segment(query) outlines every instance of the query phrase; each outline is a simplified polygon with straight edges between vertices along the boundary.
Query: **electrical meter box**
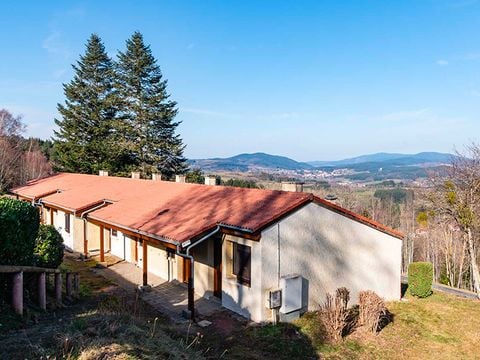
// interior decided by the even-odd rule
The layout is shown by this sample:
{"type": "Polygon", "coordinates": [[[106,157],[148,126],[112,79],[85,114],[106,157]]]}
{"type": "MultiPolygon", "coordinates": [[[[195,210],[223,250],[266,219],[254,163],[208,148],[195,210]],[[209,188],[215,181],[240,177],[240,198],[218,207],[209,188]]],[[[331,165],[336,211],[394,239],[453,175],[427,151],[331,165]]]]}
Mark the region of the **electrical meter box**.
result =
{"type": "Polygon", "coordinates": [[[275,290],[271,290],[267,292],[266,307],[270,309],[277,309],[281,307],[282,303],[282,292],[279,288],[275,290]]]}
{"type": "Polygon", "coordinates": [[[280,313],[287,314],[292,312],[301,310],[302,306],[302,299],[303,291],[302,287],[303,283],[303,280],[301,276],[296,274],[284,276],[280,280],[280,288],[282,291],[282,303],[280,309],[280,313]]]}

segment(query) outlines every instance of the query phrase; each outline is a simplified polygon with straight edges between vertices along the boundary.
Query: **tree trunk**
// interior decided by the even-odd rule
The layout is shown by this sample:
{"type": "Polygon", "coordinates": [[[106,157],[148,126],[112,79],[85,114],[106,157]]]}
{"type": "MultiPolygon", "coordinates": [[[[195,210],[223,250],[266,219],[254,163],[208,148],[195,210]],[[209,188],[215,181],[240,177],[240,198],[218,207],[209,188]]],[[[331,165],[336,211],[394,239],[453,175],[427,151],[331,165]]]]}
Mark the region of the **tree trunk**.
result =
{"type": "Polygon", "coordinates": [[[463,266],[464,268],[465,254],[465,249],[466,245],[464,240],[462,246],[461,260],[459,268],[458,279],[457,288],[462,288],[462,285],[464,272],[463,266]]]}
{"type": "Polygon", "coordinates": [[[477,262],[475,253],[473,237],[472,236],[471,230],[469,227],[467,230],[467,238],[469,250],[470,258],[472,273],[472,283],[474,291],[480,299],[480,275],[479,268],[477,262]]]}

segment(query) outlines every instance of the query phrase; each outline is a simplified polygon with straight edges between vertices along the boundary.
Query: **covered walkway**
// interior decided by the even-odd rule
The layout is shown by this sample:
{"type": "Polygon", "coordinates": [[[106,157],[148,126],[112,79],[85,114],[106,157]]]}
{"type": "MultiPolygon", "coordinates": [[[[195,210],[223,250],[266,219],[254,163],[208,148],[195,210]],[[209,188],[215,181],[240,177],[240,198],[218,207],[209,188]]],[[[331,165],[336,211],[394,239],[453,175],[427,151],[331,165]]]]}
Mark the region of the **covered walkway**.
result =
{"type": "MultiPolygon", "coordinates": [[[[176,322],[182,322],[187,321],[182,315],[183,310],[187,310],[188,294],[186,285],[175,280],[170,282],[151,273],[148,273],[148,283],[151,287],[151,290],[142,293],[142,299],[150,305],[176,322]]],[[[132,291],[142,284],[143,278],[142,270],[133,264],[123,261],[104,268],[94,270],[99,274],[110,280],[125,289],[132,291]]],[[[203,298],[195,295],[195,308],[197,317],[209,317],[218,311],[225,310],[221,305],[220,301],[214,298],[210,299],[203,298]]]]}

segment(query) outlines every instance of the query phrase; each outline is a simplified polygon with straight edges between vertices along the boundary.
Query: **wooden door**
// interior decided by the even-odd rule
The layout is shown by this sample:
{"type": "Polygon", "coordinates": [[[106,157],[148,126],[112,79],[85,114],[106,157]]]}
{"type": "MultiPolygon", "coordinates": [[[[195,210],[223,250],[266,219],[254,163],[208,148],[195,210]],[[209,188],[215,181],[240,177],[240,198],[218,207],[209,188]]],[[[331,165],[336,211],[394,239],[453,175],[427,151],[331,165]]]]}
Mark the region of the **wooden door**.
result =
{"type": "Polygon", "coordinates": [[[222,243],[221,238],[213,238],[214,244],[214,295],[218,298],[222,298],[222,243]]]}
{"type": "Polygon", "coordinates": [[[189,279],[191,271],[191,260],[187,258],[183,258],[183,272],[182,270],[183,276],[183,282],[188,284],[189,279]]]}

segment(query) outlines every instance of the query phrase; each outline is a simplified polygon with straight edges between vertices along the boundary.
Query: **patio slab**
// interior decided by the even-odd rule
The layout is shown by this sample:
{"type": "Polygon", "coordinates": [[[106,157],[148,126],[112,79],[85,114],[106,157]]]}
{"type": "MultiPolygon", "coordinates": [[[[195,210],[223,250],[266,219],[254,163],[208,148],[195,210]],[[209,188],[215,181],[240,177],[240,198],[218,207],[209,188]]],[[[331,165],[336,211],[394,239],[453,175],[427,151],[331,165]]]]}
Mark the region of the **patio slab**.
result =
{"type": "MultiPolygon", "coordinates": [[[[148,291],[144,291],[141,296],[144,301],[157,310],[167,316],[176,322],[189,322],[182,315],[182,311],[187,310],[188,298],[188,292],[186,284],[181,283],[175,280],[170,282],[149,272],[148,277],[148,283],[152,288],[148,291]]],[[[94,270],[95,272],[116,283],[126,290],[135,291],[142,282],[143,276],[141,269],[130,263],[123,261],[114,264],[106,268],[94,270]]],[[[219,311],[225,310],[221,305],[220,301],[214,298],[208,299],[195,295],[195,307],[198,318],[208,317],[219,311]]]]}

